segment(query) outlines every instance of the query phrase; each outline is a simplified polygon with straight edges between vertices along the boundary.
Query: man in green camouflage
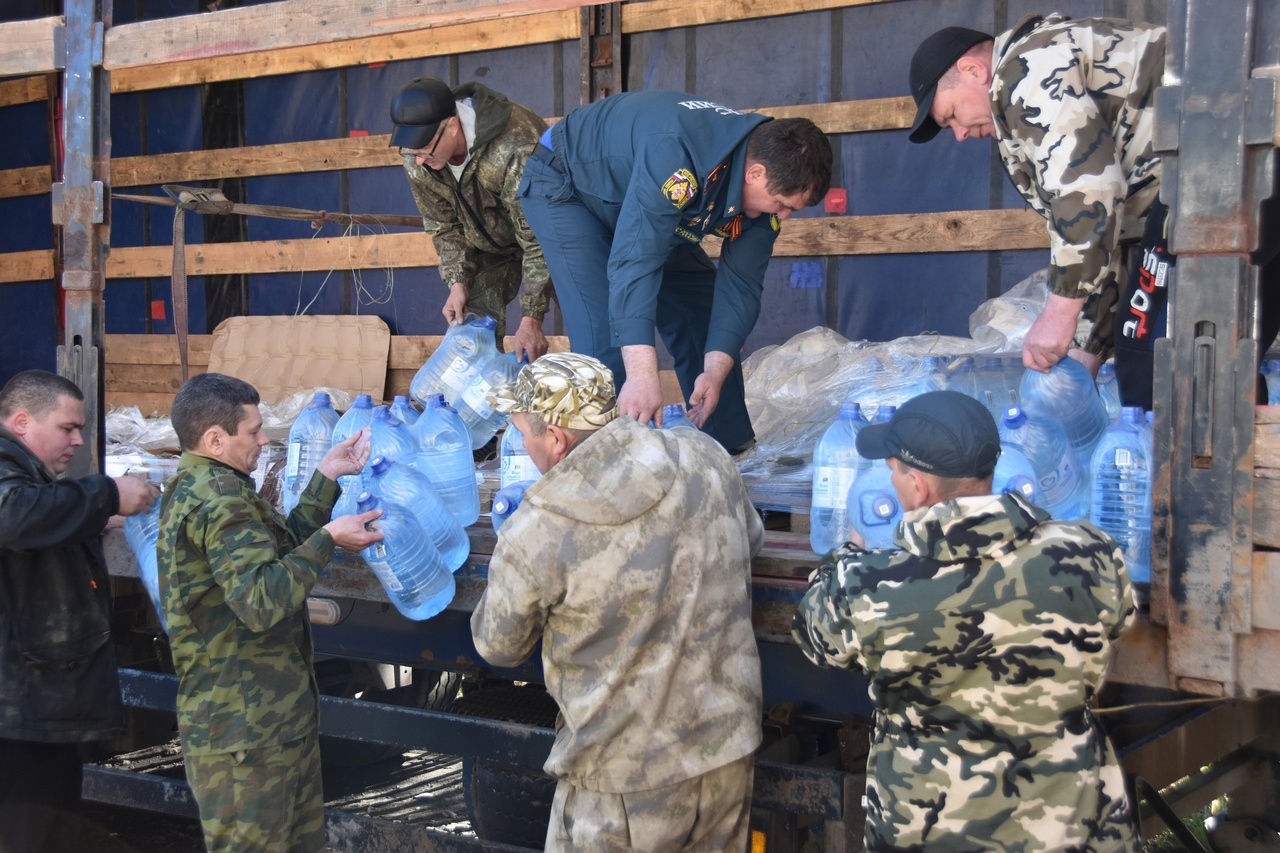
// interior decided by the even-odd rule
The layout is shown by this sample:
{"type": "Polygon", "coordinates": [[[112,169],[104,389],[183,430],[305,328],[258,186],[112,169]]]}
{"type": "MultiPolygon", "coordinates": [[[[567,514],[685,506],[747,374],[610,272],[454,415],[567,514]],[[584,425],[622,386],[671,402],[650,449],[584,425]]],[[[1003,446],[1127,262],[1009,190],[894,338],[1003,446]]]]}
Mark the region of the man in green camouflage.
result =
{"type": "Polygon", "coordinates": [[[612,374],[599,360],[576,353],[549,354],[522,369],[514,385],[499,389],[488,398],[495,409],[509,412],[529,454],[544,476],[526,490],[521,504],[500,529],[489,567],[487,588],[472,617],[473,640],[482,657],[497,666],[513,666],[528,657],[541,638],[545,682],[560,708],[557,738],[544,769],[558,779],[545,845],[548,851],[611,851],[746,850],[748,840],[754,752],[761,739],[762,692],[759,659],[751,622],[750,561],[763,543],[763,527],[730,456],[712,437],[694,430],[655,430],[619,414],[612,374]]]}
{"type": "Polygon", "coordinates": [[[490,316],[497,322],[496,337],[501,350],[505,331],[506,305],[517,297],[523,276],[522,321],[515,333],[515,356],[532,361],[548,351],[542,325],[552,291],[544,256],[523,214],[517,192],[526,161],[546,126],[537,114],[476,82],[452,89],[435,77],[418,77],[401,86],[391,104],[391,114],[395,127],[389,144],[400,148],[411,190],[440,260],[440,274],[450,291],[442,312],[449,322],[461,321],[467,311],[490,316]]]}
{"type": "Polygon", "coordinates": [[[255,388],[241,380],[211,372],[194,377],[178,390],[170,414],[183,452],[176,475],[168,482],[162,502],[157,551],[160,587],[174,662],[179,678],[177,711],[188,780],[198,803],[206,845],[210,853],[257,851],[324,851],[325,834],[317,732],[319,695],[312,664],[313,649],[305,597],[338,546],[354,551],[380,540],[382,535],[364,528],[380,511],[328,520],[339,493],[337,477],[360,472],[370,450],[365,430],[334,446],[325,456],[287,520],[256,492],[251,477],[266,441],[255,388]]]}
{"type": "Polygon", "coordinates": [[[1133,613],[1129,581],[1116,543],[1086,522],[1056,522],[1017,494],[991,495],[992,474],[1000,451],[996,426],[983,404],[955,391],[937,391],[911,398],[887,423],[867,426],[857,435],[857,451],[865,458],[887,458],[895,491],[906,514],[895,535],[896,548],[865,551],[851,542],[832,552],[815,572],[796,613],[793,637],[810,661],[867,672],[875,716],[867,768],[865,847],[870,850],[1136,851],[1133,815],[1115,751],[1089,710],[1104,676],[1111,650],[1133,613]]]}

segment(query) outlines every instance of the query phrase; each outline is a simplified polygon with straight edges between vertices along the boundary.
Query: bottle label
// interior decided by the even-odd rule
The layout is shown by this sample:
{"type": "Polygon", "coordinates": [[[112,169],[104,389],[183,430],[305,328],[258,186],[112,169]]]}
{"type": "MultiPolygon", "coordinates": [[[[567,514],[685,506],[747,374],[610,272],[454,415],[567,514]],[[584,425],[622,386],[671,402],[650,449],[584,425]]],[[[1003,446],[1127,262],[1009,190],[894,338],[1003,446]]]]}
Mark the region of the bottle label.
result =
{"type": "Polygon", "coordinates": [[[541,475],[532,459],[526,455],[513,455],[502,458],[500,477],[502,487],[524,480],[537,480],[541,475]]]}
{"type": "Polygon", "coordinates": [[[465,391],[468,381],[467,373],[469,366],[466,360],[459,357],[455,357],[440,377],[440,383],[456,395],[465,391]]]}
{"type": "Polygon", "coordinates": [[[286,476],[291,478],[299,476],[300,471],[300,459],[302,447],[301,442],[290,442],[287,447],[286,476]]]}
{"type": "Polygon", "coordinates": [[[1070,498],[1078,482],[1080,474],[1076,463],[1067,457],[1060,460],[1054,470],[1040,479],[1039,483],[1045,504],[1055,504],[1070,498]]]}
{"type": "Polygon", "coordinates": [[[397,593],[403,591],[403,586],[387,561],[387,552],[383,543],[377,543],[372,547],[374,559],[365,561],[388,593],[397,593]]]}
{"type": "Polygon", "coordinates": [[[486,419],[492,415],[493,411],[487,403],[487,395],[493,386],[483,377],[477,377],[468,387],[461,392],[460,401],[466,405],[482,419],[486,419]]]}
{"type": "Polygon", "coordinates": [[[822,509],[845,509],[848,493],[857,473],[857,469],[840,466],[816,466],[814,472],[812,506],[822,509]]]}

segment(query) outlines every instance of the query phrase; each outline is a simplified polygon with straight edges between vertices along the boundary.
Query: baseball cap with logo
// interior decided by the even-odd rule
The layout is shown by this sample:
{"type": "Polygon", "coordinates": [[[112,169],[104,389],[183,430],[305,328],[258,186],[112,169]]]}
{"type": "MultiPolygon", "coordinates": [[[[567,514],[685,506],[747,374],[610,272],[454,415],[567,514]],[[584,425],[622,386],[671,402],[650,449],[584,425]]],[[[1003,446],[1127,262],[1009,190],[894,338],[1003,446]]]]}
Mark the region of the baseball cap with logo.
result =
{"type": "Polygon", "coordinates": [[[917,113],[909,136],[910,142],[921,143],[929,141],[940,132],[941,128],[930,116],[929,112],[935,96],[938,81],[969,49],[985,41],[992,40],[991,35],[962,27],[947,27],[932,34],[923,41],[913,55],[910,67],[910,84],[912,97],[917,105],[917,113]]]}
{"type": "Polygon", "coordinates": [[[924,393],[905,402],[887,423],[866,425],[857,433],[856,446],[861,457],[872,459],[897,458],[909,466],[938,476],[955,478],[988,476],[993,473],[1000,451],[999,435],[993,418],[986,408],[975,399],[959,392],[943,390],[924,393]]]}
{"type": "Polygon", "coordinates": [[[532,414],[549,424],[571,429],[593,430],[606,425],[618,416],[613,374],[603,363],[592,357],[569,352],[547,354],[521,369],[514,382],[491,390],[487,398],[488,405],[497,412],[532,414]]]}

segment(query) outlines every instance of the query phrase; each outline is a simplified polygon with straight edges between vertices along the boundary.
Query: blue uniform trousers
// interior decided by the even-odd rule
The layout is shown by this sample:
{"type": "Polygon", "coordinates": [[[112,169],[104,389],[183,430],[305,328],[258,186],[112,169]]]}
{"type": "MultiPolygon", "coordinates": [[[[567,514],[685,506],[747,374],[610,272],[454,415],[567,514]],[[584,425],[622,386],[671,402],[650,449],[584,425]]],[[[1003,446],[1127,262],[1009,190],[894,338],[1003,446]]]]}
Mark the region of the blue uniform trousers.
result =
{"type": "MultiPolygon", "coordinates": [[[[540,147],[526,163],[521,189],[523,211],[542,248],[573,351],[597,357],[613,371],[618,389],[626,381],[620,348],[613,343],[610,332],[608,263],[614,232],[577,199],[569,179],[540,147]]],[[[700,247],[691,243],[667,256],[654,325],[674,360],[674,368],[686,401],[692,395],[695,380],[702,370],[715,286],[716,268],[700,247]]],[[[734,352],[735,364],[721,389],[718,407],[702,429],[731,451],[755,438],[746,408],[740,355],[734,352]]]]}

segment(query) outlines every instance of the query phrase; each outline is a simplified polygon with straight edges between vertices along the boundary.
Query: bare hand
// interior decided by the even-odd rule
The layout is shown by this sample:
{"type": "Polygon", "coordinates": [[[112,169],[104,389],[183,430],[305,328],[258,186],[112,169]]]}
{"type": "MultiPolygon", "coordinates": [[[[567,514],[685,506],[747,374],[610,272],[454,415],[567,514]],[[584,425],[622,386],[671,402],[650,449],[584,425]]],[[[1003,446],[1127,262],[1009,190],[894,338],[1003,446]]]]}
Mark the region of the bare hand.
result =
{"type": "Polygon", "coordinates": [[[717,408],[720,394],[724,382],[735,363],[733,357],[726,353],[713,350],[707,352],[704,357],[704,372],[696,378],[694,388],[689,400],[689,410],[686,416],[700,429],[717,408]]]}
{"type": "Polygon", "coordinates": [[[526,360],[531,363],[546,353],[548,349],[547,341],[542,329],[542,320],[527,316],[522,318],[521,322],[513,337],[515,341],[513,353],[518,360],[526,360]]]}
{"type": "Polygon", "coordinates": [[[466,285],[460,282],[452,282],[449,287],[449,295],[442,309],[442,314],[450,324],[463,321],[469,293],[466,285]]]}
{"type": "Polygon", "coordinates": [[[1067,352],[1068,357],[1073,359],[1084,365],[1089,371],[1092,377],[1096,380],[1098,372],[1102,363],[1101,358],[1096,355],[1079,348],[1072,348],[1067,352]]]}
{"type": "Polygon", "coordinates": [[[157,487],[144,480],[131,476],[125,475],[113,478],[118,490],[119,500],[118,513],[122,516],[130,516],[149,512],[161,493],[157,487]]]}
{"type": "Polygon", "coordinates": [[[357,474],[361,472],[370,454],[369,427],[364,427],[347,439],[331,447],[317,467],[324,476],[335,481],[341,476],[357,474]]]}
{"type": "Polygon", "coordinates": [[[325,525],[324,529],[329,532],[335,544],[349,551],[356,552],[375,543],[382,541],[384,537],[380,530],[366,528],[367,523],[374,521],[382,515],[382,509],[376,509],[362,514],[341,516],[325,525]]]}
{"type": "Polygon", "coordinates": [[[1067,355],[1075,335],[1079,314],[1085,298],[1073,299],[1051,294],[1043,311],[1028,330],[1024,340],[1023,362],[1025,367],[1045,372],[1067,355]]]}
{"type": "Polygon", "coordinates": [[[663,400],[657,365],[656,349],[652,346],[630,345],[621,348],[627,377],[618,395],[617,404],[621,413],[643,424],[651,422],[661,428],[663,400]]]}

